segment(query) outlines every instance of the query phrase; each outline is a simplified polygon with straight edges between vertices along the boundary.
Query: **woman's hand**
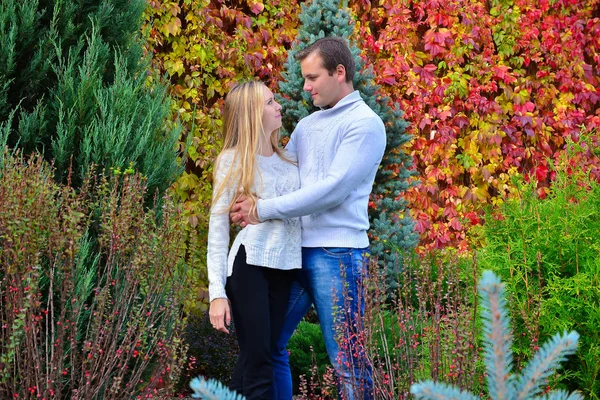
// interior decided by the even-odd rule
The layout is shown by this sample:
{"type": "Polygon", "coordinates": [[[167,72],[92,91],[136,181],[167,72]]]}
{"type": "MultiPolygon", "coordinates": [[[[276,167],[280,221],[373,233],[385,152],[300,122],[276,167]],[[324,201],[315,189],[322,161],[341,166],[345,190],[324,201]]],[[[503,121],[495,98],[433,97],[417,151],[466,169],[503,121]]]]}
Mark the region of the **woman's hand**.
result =
{"type": "Polygon", "coordinates": [[[218,298],[213,300],[210,304],[209,314],[211,325],[212,323],[213,328],[225,333],[229,333],[229,330],[225,327],[230,324],[231,320],[230,308],[227,298],[218,298]]]}

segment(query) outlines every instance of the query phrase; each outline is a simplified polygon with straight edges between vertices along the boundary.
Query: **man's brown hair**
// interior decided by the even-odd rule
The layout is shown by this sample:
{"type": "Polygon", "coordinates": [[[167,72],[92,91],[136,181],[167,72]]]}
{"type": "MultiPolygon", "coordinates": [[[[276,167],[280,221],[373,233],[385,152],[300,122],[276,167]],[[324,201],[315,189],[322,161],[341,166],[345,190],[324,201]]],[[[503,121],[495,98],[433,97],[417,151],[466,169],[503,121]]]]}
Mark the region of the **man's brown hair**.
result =
{"type": "Polygon", "coordinates": [[[323,62],[323,66],[328,72],[331,77],[335,71],[338,65],[342,65],[345,69],[346,73],[346,82],[352,82],[354,77],[356,66],[352,55],[349,48],[347,40],[341,37],[336,37],[332,36],[319,39],[311,44],[307,47],[297,52],[294,58],[301,62],[311,54],[316,52],[321,58],[323,62]]]}

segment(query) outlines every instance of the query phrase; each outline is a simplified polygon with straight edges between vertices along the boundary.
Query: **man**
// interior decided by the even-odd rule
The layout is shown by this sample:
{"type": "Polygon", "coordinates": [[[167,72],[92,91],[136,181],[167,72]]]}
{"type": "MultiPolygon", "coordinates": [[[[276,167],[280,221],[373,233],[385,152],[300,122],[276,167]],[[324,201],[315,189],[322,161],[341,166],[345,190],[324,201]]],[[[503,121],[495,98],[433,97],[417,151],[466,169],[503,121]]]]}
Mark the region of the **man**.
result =
{"type": "Polygon", "coordinates": [[[248,200],[242,199],[231,211],[231,220],[243,226],[272,219],[281,219],[302,216],[302,269],[298,280],[293,287],[283,332],[274,355],[274,400],[292,400],[292,387],[288,356],[286,348],[288,340],[313,302],[317,311],[329,358],[340,381],[340,391],[346,399],[372,399],[372,385],[371,370],[361,346],[359,327],[364,313],[364,305],[361,288],[367,266],[368,238],[368,202],[375,176],[385,148],[385,127],[379,116],[365,104],[360,95],[353,87],[355,64],[347,43],[343,38],[327,37],[318,40],[305,49],[297,53],[296,58],[301,64],[302,75],[305,79],[304,90],[310,92],[314,104],[322,109],[301,120],[292,134],[286,149],[298,158],[301,188],[293,193],[273,199],[260,200],[254,209],[248,200]]]}

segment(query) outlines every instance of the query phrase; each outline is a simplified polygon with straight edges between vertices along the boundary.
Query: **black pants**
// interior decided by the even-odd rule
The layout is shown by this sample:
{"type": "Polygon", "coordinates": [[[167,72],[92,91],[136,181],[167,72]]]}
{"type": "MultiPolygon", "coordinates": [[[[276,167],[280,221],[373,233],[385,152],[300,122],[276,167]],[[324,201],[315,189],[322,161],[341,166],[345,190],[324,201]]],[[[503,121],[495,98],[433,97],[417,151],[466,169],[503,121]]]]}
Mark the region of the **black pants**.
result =
{"type": "Polygon", "coordinates": [[[272,361],[272,352],[282,328],[287,307],[291,283],[295,276],[294,271],[285,271],[246,264],[246,249],[241,245],[234,262],[232,275],[227,279],[226,288],[227,295],[231,302],[232,312],[240,350],[230,386],[230,388],[245,396],[247,400],[256,400],[271,399],[271,389],[273,380],[272,361]]]}

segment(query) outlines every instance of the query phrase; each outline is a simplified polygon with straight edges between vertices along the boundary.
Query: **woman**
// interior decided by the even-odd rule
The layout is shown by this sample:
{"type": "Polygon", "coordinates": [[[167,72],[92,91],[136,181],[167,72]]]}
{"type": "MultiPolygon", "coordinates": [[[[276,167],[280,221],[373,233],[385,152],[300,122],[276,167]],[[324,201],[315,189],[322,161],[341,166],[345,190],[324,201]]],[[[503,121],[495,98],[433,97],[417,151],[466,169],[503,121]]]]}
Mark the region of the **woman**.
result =
{"type": "Polygon", "coordinates": [[[273,198],[296,190],[300,187],[297,166],[285,156],[285,152],[277,146],[278,130],[281,126],[281,108],[268,88],[262,82],[252,81],[235,86],[226,97],[224,111],[224,149],[218,157],[214,170],[213,202],[210,218],[208,240],[208,269],[210,304],[209,316],[214,328],[228,334],[227,326],[233,315],[240,351],[230,387],[249,399],[271,399],[272,369],[271,352],[282,328],[294,269],[301,268],[300,220],[296,218],[285,220],[273,220],[245,227],[237,236],[229,250],[229,210],[240,194],[256,202],[257,198],[273,198]]]}

